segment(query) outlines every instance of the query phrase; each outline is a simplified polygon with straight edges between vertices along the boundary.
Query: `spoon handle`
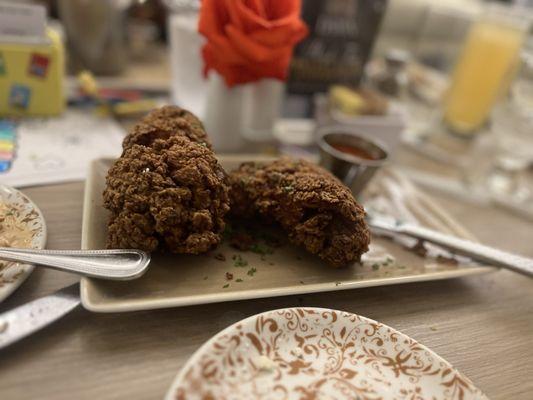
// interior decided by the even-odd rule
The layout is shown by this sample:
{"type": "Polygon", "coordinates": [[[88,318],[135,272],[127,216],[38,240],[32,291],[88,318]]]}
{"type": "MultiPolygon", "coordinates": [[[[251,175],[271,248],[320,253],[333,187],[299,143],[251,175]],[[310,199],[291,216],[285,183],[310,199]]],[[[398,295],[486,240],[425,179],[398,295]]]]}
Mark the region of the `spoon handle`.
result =
{"type": "Polygon", "coordinates": [[[67,272],[76,273],[85,276],[96,278],[115,280],[128,280],[138,278],[145,272],[150,261],[150,255],[143,251],[139,250],[127,250],[123,249],[103,250],[51,250],[21,249],[0,247],[0,259],[15,262],[19,262],[38,265],[48,267],[67,272]]]}

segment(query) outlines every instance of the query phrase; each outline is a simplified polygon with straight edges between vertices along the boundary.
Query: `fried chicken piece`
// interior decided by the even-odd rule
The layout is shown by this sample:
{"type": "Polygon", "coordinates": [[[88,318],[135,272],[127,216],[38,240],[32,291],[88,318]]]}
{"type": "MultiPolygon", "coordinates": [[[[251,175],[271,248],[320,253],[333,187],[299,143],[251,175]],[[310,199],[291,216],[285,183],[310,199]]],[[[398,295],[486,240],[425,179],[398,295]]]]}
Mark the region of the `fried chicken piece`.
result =
{"type": "Polygon", "coordinates": [[[126,148],[121,156],[109,170],[106,180],[107,185],[104,194],[104,205],[111,213],[108,228],[108,239],[107,244],[109,248],[139,248],[150,252],[160,248],[176,253],[198,254],[208,251],[221,241],[221,234],[225,226],[224,218],[229,209],[229,190],[225,173],[212,152],[206,145],[192,140],[186,135],[176,135],[167,138],[153,140],[150,147],[138,144],[134,144],[126,148]]]}
{"type": "Polygon", "coordinates": [[[238,217],[251,217],[258,215],[268,221],[274,221],[280,224],[287,232],[291,241],[296,244],[304,246],[307,250],[325,260],[334,267],[342,267],[354,261],[359,261],[362,254],[368,250],[370,235],[365,219],[365,211],[355,200],[350,190],[326,170],[312,163],[302,160],[295,160],[284,158],[267,164],[245,163],[229,175],[230,185],[231,213],[238,217]]]}
{"type": "Polygon", "coordinates": [[[141,119],[141,121],[132,128],[130,132],[125,138],[123,142],[123,149],[126,150],[136,144],[147,146],[151,146],[155,140],[160,139],[165,140],[174,136],[184,136],[197,143],[204,143],[210,150],[212,147],[202,124],[198,118],[188,111],[176,106],[165,106],[154,110],[141,119]]]}

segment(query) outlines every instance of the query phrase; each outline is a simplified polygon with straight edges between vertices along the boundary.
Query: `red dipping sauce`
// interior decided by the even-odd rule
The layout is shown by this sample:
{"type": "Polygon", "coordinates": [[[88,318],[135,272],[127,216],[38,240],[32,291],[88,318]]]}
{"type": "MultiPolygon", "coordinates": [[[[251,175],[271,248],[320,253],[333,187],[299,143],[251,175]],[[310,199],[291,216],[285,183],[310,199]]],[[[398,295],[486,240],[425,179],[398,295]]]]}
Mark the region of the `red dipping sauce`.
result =
{"type": "Polygon", "coordinates": [[[376,157],[369,152],[361,148],[349,145],[341,144],[331,144],[329,145],[338,151],[352,155],[362,159],[369,160],[376,160],[380,157],[376,157]]]}

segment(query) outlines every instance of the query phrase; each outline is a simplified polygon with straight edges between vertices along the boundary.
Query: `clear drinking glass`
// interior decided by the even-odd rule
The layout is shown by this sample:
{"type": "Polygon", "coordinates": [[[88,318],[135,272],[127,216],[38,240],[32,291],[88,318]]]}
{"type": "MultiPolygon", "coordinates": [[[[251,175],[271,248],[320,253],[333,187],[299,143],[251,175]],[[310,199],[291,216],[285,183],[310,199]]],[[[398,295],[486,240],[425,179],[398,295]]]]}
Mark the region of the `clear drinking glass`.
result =
{"type": "Polygon", "coordinates": [[[176,104],[189,110],[201,118],[205,117],[206,96],[208,84],[203,75],[203,62],[201,54],[201,49],[204,43],[204,38],[198,33],[198,24],[200,0],[164,0],[169,12],[167,24],[168,30],[171,68],[172,76],[172,101],[176,104]]]}
{"type": "Polygon", "coordinates": [[[420,62],[444,73],[450,73],[459,55],[464,43],[470,27],[477,18],[479,14],[479,8],[469,3],[462,7],[456,7],[448,5],[444,2],[428,2],[425,8],[424,15],[421,21],[415,41],[413,55],[420,62]]]}
{"type": "Polygon", "coordinates": [[[490,189],[497,194],[505,194],[524,200],[533,196],[533,174],[528,174],[528,167],[533,164],[533,54],[522,53],[519,72],[508,93],[495,107],[491,117],[491,132],[495,140],[496,148],[496,156],[494,168],[489,177],[490,189]]]}
{"type": "Polygon", "coordinates": [[[451,78],[451,83],[444,102],[443,113],[443,120],[448,128],[455,133],[464,137],[470,137],[479,131],[485,124],[498,97],[508,88],[519,63],[520,52],[529,27],[529,19],[516,8],[497,6],[489,6],[484,14],[471,26],[465,43],[451,78]]]}

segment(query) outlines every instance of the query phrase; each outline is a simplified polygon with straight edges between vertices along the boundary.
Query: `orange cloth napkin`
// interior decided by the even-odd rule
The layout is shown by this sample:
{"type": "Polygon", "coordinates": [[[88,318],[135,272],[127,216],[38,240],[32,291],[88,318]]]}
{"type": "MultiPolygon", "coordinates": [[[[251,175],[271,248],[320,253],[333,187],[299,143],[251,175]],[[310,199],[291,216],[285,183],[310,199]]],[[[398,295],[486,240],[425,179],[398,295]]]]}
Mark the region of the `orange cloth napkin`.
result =
{"type": "Polygon", "coordinates": [[[207,42],[202,49],[205,76],[212,69],[218,72],[224,79],[228,86],[256,81],[262,78],[274,78],[283,80],[287,78],[288,65],[291,59],[294,46],[308,34],[308,30],[304,22],[300,18],[301,0],[202,0],[199,23],[199,32],[206,37],[207,42]]]}

